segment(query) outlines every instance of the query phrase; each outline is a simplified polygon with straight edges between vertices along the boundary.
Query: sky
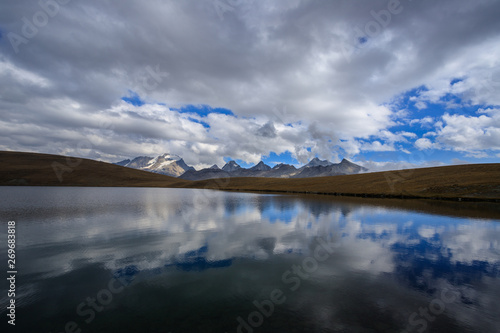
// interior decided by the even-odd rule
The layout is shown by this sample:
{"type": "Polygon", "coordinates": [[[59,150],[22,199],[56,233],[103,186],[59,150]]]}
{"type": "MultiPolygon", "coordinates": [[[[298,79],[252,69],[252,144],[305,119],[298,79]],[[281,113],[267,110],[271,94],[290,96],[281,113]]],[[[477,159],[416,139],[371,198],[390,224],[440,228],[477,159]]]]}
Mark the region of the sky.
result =
{"type": "Polygon", "coordinates": [[[165,153],[179,154],[190,165],[200,168],[234,159],[245,167],[263,161],[272,166],[280,162],[301,165],[316,157],[336,162],[346,158],[374,171],[451,164],[500,162],[500,0],[397,1],[323,0],[260,1],[252,0],[149,1],[45,0],[5,0],[0,7],[0,149],[68,155],[113,162],[138,156],[155,156],[165,153]]]}

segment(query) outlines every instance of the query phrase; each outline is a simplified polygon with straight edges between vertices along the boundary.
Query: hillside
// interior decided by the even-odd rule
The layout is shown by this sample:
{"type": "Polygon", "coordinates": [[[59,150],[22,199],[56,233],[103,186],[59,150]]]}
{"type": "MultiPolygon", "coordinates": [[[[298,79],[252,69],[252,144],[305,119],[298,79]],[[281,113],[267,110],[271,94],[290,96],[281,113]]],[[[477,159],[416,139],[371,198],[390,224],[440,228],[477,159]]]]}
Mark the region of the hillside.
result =
{"type": "Polygon", "coordinates": [[[183,186],[188,182],[174,177],[148,172],[92,160],[55,155],[31,153],[0,151],[0,185],[51,186],[96,186],[151,187],[178,187],[183,186]]]}
{"type": "Polygon", "coordinates": [[[458,198],[465,200],[500,200],[500,164],[475,164],[415,169],[350,175],[343,175],[327,177],[281,179],[273,178],[242,178],[216,179],[197,181],[187,184],[188,187],[230,190],[305,193],[313,193],[362,196],[371,197],[437,198],[447,199],[458,198]]]}
{"type": "Polygon", "coordinates": [[[463,165],[428,168],[337,176],[306,178],[257,178],[253,177],[212,179],[199,181],[191,181],[87,159],[78,159],[55,155],[15,152],[0,152],[0,185],[53,186],[104,186],[139,187],[172,187],[218,189],[225,190],[279,192],[332,194],[358,196],[362,197],[429,198],[500,201],[500,164],[485,164],[463,165]]]}

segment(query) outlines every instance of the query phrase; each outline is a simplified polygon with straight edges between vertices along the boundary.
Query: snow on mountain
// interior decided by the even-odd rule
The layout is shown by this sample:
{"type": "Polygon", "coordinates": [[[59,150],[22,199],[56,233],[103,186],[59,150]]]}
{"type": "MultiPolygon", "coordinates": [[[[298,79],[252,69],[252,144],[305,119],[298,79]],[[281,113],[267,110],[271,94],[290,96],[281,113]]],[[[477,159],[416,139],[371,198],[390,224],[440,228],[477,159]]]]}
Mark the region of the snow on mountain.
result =
{"type": "Polygon", "coordinates": [[[187,165],[179,155],[164,154],[156,157],[140,156],[130,160],[125,160],[115,163],[115,164],[127,167],[158,173],[190,180],[198,180],[215,178],[238,177],[257,177],[280,178],[298,178],[330,176],[348,174],[354,174],[368,170],[363,167],[344,159],[340,163],[336,164],[326,160],[322,160],[315,158],[305,165],[298,169],[292,165],[280,163],[271,168],[262,161],[250,168],[243,168],[233,160],[226,163],[221,169],[216,165],[197,171],[192,167],[187,165]]]}
{"type": "Polygon", "coordinates": [[[137,157],[132,160],[127,160],[121,161],[115,164],[127,167],[163,174],[174,177],[178,177],[184,173],[189,170],[194,170],[194,168],[186,164],[180,156],[165,153],[167,154],[160,155],[156,157],[141,156],[137,157]]]}

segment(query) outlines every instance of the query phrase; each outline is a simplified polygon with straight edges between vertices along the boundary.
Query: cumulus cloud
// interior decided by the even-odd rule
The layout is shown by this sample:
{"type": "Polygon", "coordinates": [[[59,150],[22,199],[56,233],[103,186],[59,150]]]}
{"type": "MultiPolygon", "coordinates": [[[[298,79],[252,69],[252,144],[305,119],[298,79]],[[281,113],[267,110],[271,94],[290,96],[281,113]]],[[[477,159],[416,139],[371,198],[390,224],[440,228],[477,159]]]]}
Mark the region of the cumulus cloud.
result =
{"type": "Polygon", "coordinates": [[[422,150],[429,149],[433,147],[433,145],[431,141],[429,139],[425,138],[421,138],[417,140],[416,140],[414,145],[417,149],[422,150]]]}
{"type": "Polygon", "coordinates": [[[446,114],[442,117],[444,122],[443,126],[438,130],[436,140],[446,147],[452,150],[469,152],[473,155],[484,154],[483,150],[491,150],[496,151],[500,150],[500,109],[479,110],[480,115],[476,116],[469,116],[453,114],[446,114]]]}
{"type": "Polygon", "coordinates": [[[394,146],[389,144],[382,144],[381,142],[377,141],[372,141],[374,142],[366,143],[362,144],[361,149],[367,151],[392,151],[396,150],[394,146]]]}

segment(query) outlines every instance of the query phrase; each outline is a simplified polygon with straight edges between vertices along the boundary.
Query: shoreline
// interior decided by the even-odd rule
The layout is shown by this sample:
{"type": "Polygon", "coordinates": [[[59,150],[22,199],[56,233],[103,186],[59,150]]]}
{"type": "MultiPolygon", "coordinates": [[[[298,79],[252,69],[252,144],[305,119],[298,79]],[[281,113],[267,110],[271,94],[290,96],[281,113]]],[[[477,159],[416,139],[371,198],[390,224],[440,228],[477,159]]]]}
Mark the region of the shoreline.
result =
{"type": "Polygon", "coordinates": [[[198,189],[206,189],[236,192],[254,193],[285,194],[317,195],[339,197],[349,197],[377,199],[424,200],[446,201],[461,202],[485,202],[500,203],[500,198],[464,197],[451,197],[429,196],[430,197],[402,194],[403,195],[391,194],[358,193],[347,193],[307,191],[270,190],[252,189],[227,189],[205,188],[191,187],[198,189]]]}
{"type": "Polygon", "coordinates": [[[219,178],[195,181],[191,181],[88,159],[46,154],[0,151],[0,186],[63,186],[86,187],[116,187],[183,188],[214,189],[229,191],[269,193],[312,194],[325,196],[388,199],[419,199],[464,202],[500,202],[500,163],[482,164],[472,164],[401,170],[323,177],[299,178],[277,178],[241,177],[219,178]]]}
{"type": "Polygon", "coordinates": [[[36,184],[29,185],[23,184],[9,184],[11,185],[0,184],[0,187],[71,187],[94,188],[162,188],[185,189],[201,189],[234,192],[268,194],[314,195],[332,197],[358,198],[361,199],[365,198],[372,199],[421,200],[443,201],[452,202],[477,202],[500,203],[500,198],[469,197],[435,196],[422,196],[407,194],[388,194],[366,193],[347,193],[329,192],[307,191],[297,191],[268,189],[249,189],[245,188],[241,189],[229,188],[228,189],[222,188],[201,187],[191,186],[187,187],[179,186],[130,185],[105,185],[101,186],[97,185],[69,184],[54,185],[36,184]]]}

